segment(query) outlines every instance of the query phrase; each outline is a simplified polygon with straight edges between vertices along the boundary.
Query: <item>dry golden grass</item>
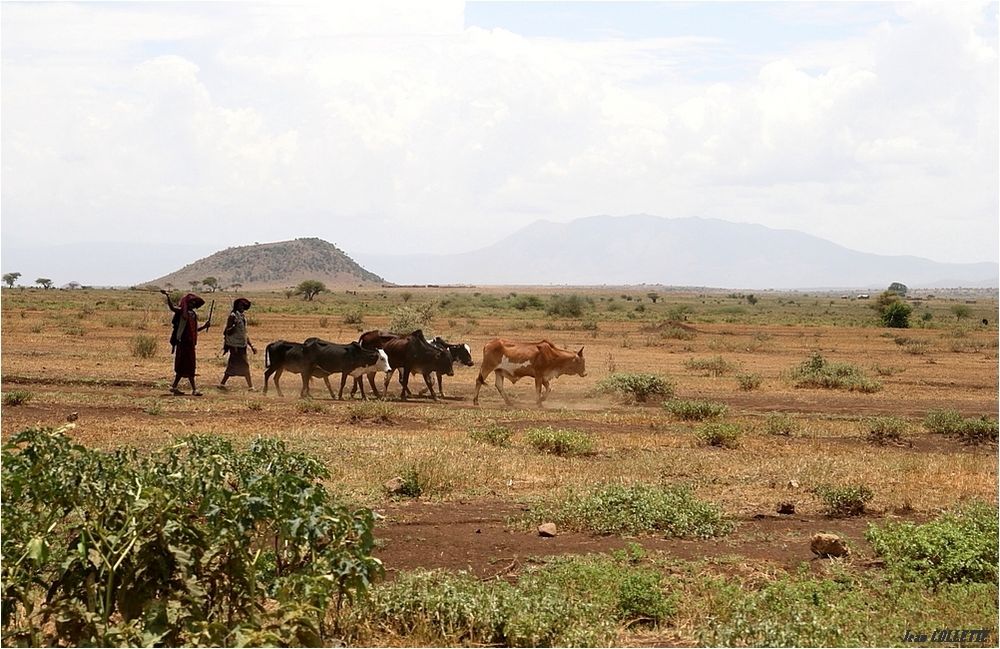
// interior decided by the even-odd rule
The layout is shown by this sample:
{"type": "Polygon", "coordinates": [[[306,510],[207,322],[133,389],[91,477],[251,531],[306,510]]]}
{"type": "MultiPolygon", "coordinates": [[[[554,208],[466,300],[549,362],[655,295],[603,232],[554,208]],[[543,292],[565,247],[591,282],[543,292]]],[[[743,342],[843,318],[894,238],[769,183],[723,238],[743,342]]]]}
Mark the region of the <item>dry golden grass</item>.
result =
{"type": "MultiPolygon", "coordinates": [[[[158,294],[123,291],[3,291],[3,390],[28,390],[33,396],[25,405],[3,408],[3,438],[29,425],[58,425],[72,412],[80,413],[75,437],[106,449],[123,443],[151,449],[190,433],[214,433],[240,441],[271,434],[324,459],[336,489],[357,502],[376,506],[386,498],[381,483],[413,466],[426,477],[429,497],[446,499],[490,496],[526,501],[602,482],[683,482],[736,516],[771,510],[778,500],[795,499],[804,514],[818,514],[821,505],[809,489],[820,483],[866,483],[875,490],[874,510],[911,507],[928,512],[968,498],[996,499],[997,459],[995,448],[971,448],[924,434],[919,423],[928,410],[948,407],[968,415],[997,415],[997,328],[957,327],[906,330],[907,345],[898,344],[886,329],[841,323],[874,320],[866,306],[810,298],[791,305],[771,295],[736,317],[723,295],[669,294],[631,320],[620,311],[599,311],[575,320],[476,305],[476,290],[412,290],[414,303],[458,294],[462,304],[439,307],[429,332],[470,344],[477,360],[483,345],[496,335],[525,340],[545,338],[573,350],[585,347],[589,376],[559,378],[544,409],[534,408],[531,381],[506,386],[517,406],[506,409],[489,380],[482,393],[480,409],[470,405],[477,368],[458,367],[445,381],[446,401],[392,402],[393,424],[352,423],[348,404],[331,401],[320,381],[311,386],[323,412],[303,412],[296,406],[300,377],[286,373],[282,384],[286,397],[248,393],[238,378],[226,393],[214,389],[224,369],[219,326],[202,334],[199,343],[200,398],[168,396],[173,364],[168,345],[169,315],[158,294]],[[658,405],[628,406],[594,392],[597,382],[612,372],[653,372],[675,381],[678,398],[719,401],[730,405],[725,421],[742,427],[741,447],[733,450],[697,446],[694,433],[699,423],[677,422],[658,405]],[[857,364],[885,387],[872,394],[794,388],[785,375],[815,350],[831,361],[857,364]],[[545,425],[586,431],[595,437],[595,455],[563,458],[536,452],[524,441],[524,429],[545,425]],[[890,414],[910,421],[916,445],[873,447],[861,440],[860,418],[890,414]],[[690,304],[688,340],[661,336],[655,326],[674,304],[690,304]],[[468,430],[494,422],[515,430],[511,448],[490,447],[469,439],[468,430]],[[791,437],[768,436],[763,426],[766,414],[777,411],[790,413],[801,429],[791,437]],[[692,358],[718,357],[733,365],[733,371],[717,377],[684,366],[692,358]],[[139,330],[160,342],[153,358],[133,358],[127,343],[139,330]],[[751,393],[739,390],[736,373],[758,373],[763,384],[751,393]]],[[[343,323],[343,313],[362,311],[366,328],[386,327],[392,307],[401,303],[397,292],[382,290],[328,298],[326,302],[307,304],[276,294],[251,295],[255,324],[249,331],[260,353],[251,359],[256,389],[262,388],[263,349],[272,339],[301,340],[314,334],[339,343],[357,339],[357,328],[343,323]]],[[[217,296],[215,323],[222,323],[233,296],[217,296]]],[[[599,301],[610,296],[631,310],[635,305],[610,291],[590,291],[599,301]]],[[[946,314],[948,301],[920,307],[946,314]]],[[[506,296],[500,289],[483,295],[506,296]]],[[[395,379],[389,393],[399,394],[395,379]]]]}

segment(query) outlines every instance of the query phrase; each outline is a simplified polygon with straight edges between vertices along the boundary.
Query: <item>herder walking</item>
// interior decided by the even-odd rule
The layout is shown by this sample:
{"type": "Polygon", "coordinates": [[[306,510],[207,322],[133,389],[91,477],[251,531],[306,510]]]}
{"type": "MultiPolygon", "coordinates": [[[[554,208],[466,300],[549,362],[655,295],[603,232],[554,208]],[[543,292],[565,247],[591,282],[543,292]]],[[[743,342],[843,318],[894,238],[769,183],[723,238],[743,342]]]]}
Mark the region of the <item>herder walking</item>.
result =
{"type": "Polygon", "coordinates": [[[251,307],[251,302],[244,298],[238,298],[234,301],[232,311],[228,318],[224,331],[224,337],[223,354],[229,353],[229,357],[226,369],[220,383],[219,389],[228,389],[225,384],[231,376],[241,376],[245,378],[249,390],[253,390],[251,375],[247,354],[248,347],[254,355],[256,351],[249,338],[247,331],[247,323],[245,311],[251,307]]]}
{"type": "Polygon", "coordinates": [[[201,392],[197,391],[195,383],[197,333],[206,330],[211,326],[211,313],[203,326],[199,327],[196,309],[204,305],[204,300],[198,296],[192,293],[187,294],[174,306],[167,291],[160,290],[166,297],[168,306],[174,314],[172,322],[171,345],[175,358],[174,364],[175,378],[170,390],[172,394],[177,395],[184,394],[177,388],[181,378],[187,378],[190,383],[193,396],[202,396],[201,392]]]}

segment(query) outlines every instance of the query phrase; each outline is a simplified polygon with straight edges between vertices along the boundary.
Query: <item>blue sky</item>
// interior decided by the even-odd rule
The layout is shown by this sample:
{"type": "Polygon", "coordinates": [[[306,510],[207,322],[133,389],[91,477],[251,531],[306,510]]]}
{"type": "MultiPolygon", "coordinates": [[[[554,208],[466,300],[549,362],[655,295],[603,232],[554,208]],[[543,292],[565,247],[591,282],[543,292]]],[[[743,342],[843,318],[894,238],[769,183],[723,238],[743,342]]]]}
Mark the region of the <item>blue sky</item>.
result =
{"type": "Polygon", "coordinates": [[[2,3],[2,230],[4,247],[108,240],[225,246],[316,235],[350,252],[386,252],[379,230],[429,253],[480,248],[540,218],[561,222],[596,214],[718,218],[803,231],[861,251],[922,256],[942,261],[997,261],[999,176],[997,2],[831,3],[548,3],[372,0],[338,3],[2,3]],[[40,234],[39,220],[53,225],[40,234]]]}

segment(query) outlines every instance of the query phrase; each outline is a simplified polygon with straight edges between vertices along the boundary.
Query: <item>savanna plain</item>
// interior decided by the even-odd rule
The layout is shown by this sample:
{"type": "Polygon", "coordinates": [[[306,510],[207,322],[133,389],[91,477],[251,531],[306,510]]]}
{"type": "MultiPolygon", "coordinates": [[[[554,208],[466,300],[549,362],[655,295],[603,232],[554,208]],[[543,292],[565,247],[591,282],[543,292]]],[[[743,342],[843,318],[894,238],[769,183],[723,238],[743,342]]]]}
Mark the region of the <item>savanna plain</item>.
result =
{"type": "MultiPolygon", "coordinates": [[[[4,533],[21,524],[27,547],[4,547],[4,644],[159,643],[411,645],[778,646],[909,646],[906,635],[981,628],[997,643],[997,476],[998,344],[996,291],[916,293],[904,298],[913,307],[909,328],[883,328],[869,300],[834,293],[631,288],[392,288],[327,291],[310,301],[282,292],[250,293],[249,334],[259,353],[250,356],[255,391],[237,377],[223,390],[222,326],[236,293],[203,293],[215,305],[213,327],[198,336],[198,386],[205,396],[171,396],[170,311],[153,290],[2,290],[2,367],[5,512],[12,507],[11,464],[33,443],[23,431],[39,430],[106,455],[130,446],[138,459],[181,446],[194,435],[219,437],[217,455],[246,452],[259,436],[281,440],[285,452],[317,461],[313,481],[346,511],[373,510],[372,555],[381,561],[341,579],[337,596],[291,614],[278,587],[251,593],[251,614],[230,602],[226,630],[195,622],[194,604],[135,611],[114,602],[128,578],[109,576],[106,598],[55,611],[43,604],[70,590],[65,580],[47,590],[14,569],[39,571],[49,555],[72,555],[78,539],[45,537],[55,518],[38,523],[43,531],[4,516],[4,533]],[[437,402],[421,394],[402,401],[394,377],[383,400],[336,400],[313,378],[310,399],[299,399],[300,376],[284,373],[280,398],[272,387],[263,395],[263,348],[273,340],[351,342],[364,330],[412,328],[471,346],[475,367],[456,366],[437,402]],[[547,339],[559,347],[584,353],[588,375],[559,377],[543,407],[536,407],[531,379],[505,386],[515,405],[505,406],[489,376],[476,407],[471,401],[484,344],[497,336],[522,341],[547,339]],[[836,534],[850,551],[844,557],[817,555],[810,544],[817,533],[836,534]],[[556,523],[555,536],[539,535],[542,523],[556,523]],[[13,593],[8,586],[23,576],[27,585],[13,593]]],[[[262,573],[249,581],[259,585],[285,570],[281,533],[271,529],[249,554],[262,573]]],[[[104,559],[83,550],[84,575],[121,572],[144,537],[137,531],[104,559]]],[[[82,576],[83,591],[97,589],[82,576]]]]}

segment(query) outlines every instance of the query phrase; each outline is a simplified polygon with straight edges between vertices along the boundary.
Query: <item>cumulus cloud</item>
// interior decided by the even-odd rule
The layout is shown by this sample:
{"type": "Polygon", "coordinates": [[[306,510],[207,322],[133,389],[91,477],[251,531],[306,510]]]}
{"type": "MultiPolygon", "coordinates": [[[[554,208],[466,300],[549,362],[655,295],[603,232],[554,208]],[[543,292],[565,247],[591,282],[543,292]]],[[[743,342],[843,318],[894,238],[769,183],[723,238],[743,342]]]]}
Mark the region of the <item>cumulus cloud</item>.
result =
{"type": "Polygon", "coordinates": [[[33,241],[40,221],[53,224],[49,236],[66,242],[91,240],[196,241],[223,245],[317,235],[359,252],[385,249],[387,242],[439,252],[468,250],[540,218],[562,220],[600,213],[715,217],[807,231],[865,251],[926,256],[945,261],[996,260],[998,184],[996,15],[969,3],[893,4],[899,15],[777,51],[743,51],[713,33],[649,37],[544,38],[464,24],[462,2],[309,4],[6,5],[3,24],[3,232],[6,239],[33,241]]]}

